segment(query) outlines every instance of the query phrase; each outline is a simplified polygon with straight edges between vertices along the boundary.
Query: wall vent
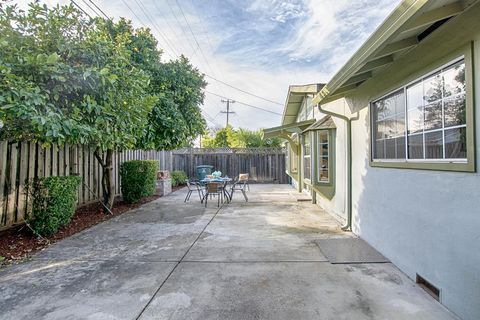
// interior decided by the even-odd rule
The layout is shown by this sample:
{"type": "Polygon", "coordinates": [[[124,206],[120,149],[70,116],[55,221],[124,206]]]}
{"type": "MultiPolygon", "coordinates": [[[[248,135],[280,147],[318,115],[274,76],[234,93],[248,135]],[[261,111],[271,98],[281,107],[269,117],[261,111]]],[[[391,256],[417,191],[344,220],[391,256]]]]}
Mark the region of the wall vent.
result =
{"type": "Polygon", "coordinates": [[[440,301],[440,290],[428,281],[422,277],[420,275],[416,274],[416,283],[421,287],[436,300],[439,301],[440,301]]]}

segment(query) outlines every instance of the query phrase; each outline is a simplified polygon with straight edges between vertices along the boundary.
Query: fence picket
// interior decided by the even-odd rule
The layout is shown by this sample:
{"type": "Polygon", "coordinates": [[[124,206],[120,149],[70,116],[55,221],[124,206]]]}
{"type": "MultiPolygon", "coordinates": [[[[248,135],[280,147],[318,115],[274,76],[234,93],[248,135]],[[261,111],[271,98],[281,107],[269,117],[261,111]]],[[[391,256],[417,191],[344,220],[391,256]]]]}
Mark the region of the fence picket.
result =
{"type": "Polygon", "coordinates": [[[23,221],[25,216],[26,205],[26,201],[25,184],[28,174],[28,164],[29,166],[28,159],[29,161],[28,153],[29,147],[27,142],[22,142],[20,149],[20,158],[19,177],[18,186],[19,184],[18,191],[18,197],[17,214],[16,221],[23,221]]]}
{"type": "Polygon", "coordinates": [[[6,141],[0,141],[0,226],[3,224],[4,218],[6,215],[6,207],[5,188],[5,184],[7,172],[7,162],[8,142],[6,141]]]}
{"type": "Polygon", "coordinates": [[[10,156],[8,162],[9,164],[8,169],[9,171],[7,191],[8,193],[7,200],[6,221],[6,225],[13,225],[15,222],[15,217],[17,201],[17,179],[18,147],[19,143],[13,143],[10,147],[10,156]]]}

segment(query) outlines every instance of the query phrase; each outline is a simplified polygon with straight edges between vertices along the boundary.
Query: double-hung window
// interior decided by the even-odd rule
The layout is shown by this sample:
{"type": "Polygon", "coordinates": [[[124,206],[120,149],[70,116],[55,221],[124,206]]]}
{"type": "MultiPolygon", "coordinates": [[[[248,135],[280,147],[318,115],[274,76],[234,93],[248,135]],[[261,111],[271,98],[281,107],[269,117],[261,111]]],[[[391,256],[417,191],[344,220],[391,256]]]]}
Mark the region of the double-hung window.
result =
{"type": "Polygon", "coordinates": [[[372,126],[372,156],[373,162],[436,163],[467,163],[467,120],[465,62],[463,58],[447,65],[376,101],[371,104],[372,126]]]}

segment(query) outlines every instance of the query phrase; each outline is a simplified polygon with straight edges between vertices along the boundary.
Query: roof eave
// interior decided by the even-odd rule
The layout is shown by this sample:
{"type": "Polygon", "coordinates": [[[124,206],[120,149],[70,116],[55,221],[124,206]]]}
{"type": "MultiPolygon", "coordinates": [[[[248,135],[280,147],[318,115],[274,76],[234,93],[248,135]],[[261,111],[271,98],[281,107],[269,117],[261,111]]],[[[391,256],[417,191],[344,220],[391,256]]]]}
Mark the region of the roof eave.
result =
{"type": "MultiPolygon", "coordinates": [[[[331,96],[335,95],[337,100],[352,91],[366,79],[362,79],[357,83],[348,84],[350,87],[344,93],[338,94],[336,91],[342,87],[349,79],[353,75],[363,67],[368,60],[370,58],[385,47],[389,39],[397,33],[406,22],[416,15],[420,14],[420,9],[428,3],[428,0],[404,0],[387,18],[344,65],[320,91],[313,99],[313,104],[323,103],[333,100],[331,96]]],[[[406,46],[407,42],[402,44],[406,46]]],[[[376,57],[380,59],[381,57],[376,57]]]]}

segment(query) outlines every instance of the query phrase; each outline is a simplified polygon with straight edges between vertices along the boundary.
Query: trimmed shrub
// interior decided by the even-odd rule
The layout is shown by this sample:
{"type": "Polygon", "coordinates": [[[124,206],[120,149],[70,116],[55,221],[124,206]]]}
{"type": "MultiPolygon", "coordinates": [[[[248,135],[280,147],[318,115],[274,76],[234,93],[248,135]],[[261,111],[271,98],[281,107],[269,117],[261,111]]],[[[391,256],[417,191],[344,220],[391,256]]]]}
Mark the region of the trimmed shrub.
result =
{"type": "Polygon", "coordinates": [[[128,203],[137,203],[141,198],[155,194],[156,186],[156,177],[159,166],[158,161],[144,160],[132,160],[122,163],[120,168],[121,182],[121,188],[123,199],[128,203]]]}
{"type": "Polygon", "coordinates": [[[172,186],[176,187],[177,186],[186,184],[186,181],[188,178],[185,172],[183,171],[172,171],[171,175],[172,185],[172,186]]]}
{"type": "Polygon", "coordinates": [[[77,197],[77,191],[81,181],[81,177],[77,176],[53,176],[45,178],[36,178],[31,181],[28,186],[28,192],[32,200],[32,206],[28,216],[27,221],[35,232],[43,236],[49,236],[55,234],[59,228],[69,224],[75,212],[77,197]]]}

